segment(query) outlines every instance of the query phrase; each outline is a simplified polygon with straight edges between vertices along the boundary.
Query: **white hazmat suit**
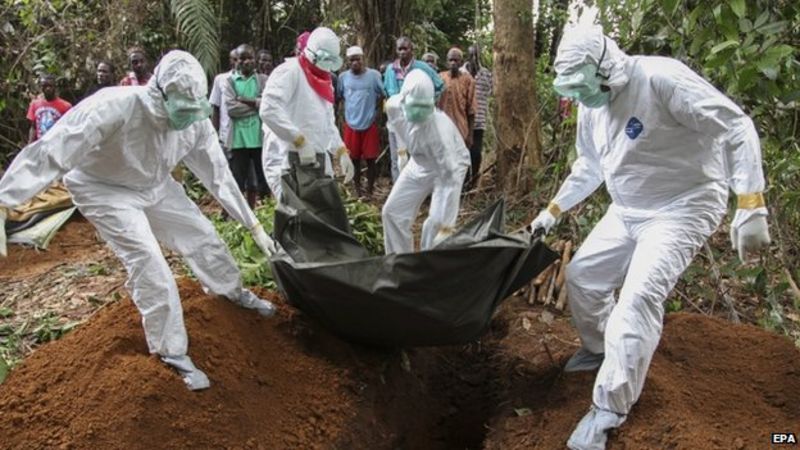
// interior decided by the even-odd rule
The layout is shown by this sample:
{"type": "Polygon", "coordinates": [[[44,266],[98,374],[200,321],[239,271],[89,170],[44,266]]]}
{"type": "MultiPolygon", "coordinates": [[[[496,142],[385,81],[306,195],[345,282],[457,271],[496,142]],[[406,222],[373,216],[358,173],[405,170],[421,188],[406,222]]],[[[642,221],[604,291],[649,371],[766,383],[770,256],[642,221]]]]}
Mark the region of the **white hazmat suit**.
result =
{"type": "Polygon", "coordinates": [[[265,130],[262,158],[266,179],[276,199],[280,200],[281,189],[280,182],[281,172],[289,166],[288,151],[299,152],[301,162],[312,163],[316,161],[316,154],[325,154],[325,174],[334,175],[330,155],[337,157],[345,174],[345,183],[353,178],[353,166],[343,141],[336,126],[332,102],[325,99],[312,88],[301,65],[300,58],[304,58],[327,73],[336,63],[330,61],[338,59],[338,65],[341,65],[339,38],[330,29],[321,27],[314,30],[309,37],[304,53],[296,58],[289,58],[271,73],[263,92],[259,111],[265,130]],[[324,60],[318,56],[323,54],[329,56],[324,60]]]}
{"type": "Polygon", "coordinates": [[[434,107],[434,88],[430,77],[422,70],[413,70],[406,76],[401,92],[388,100],[386,106],[389,130],[397,136],[401,172],[387,199],[382,211],[386,254],[414,252],[413,238],[411,228],[421,205],[427,196],[431,195],[429,215],[423,224],[420,249],[428,249],[453,232],[460,204],[460,196],[464,178],[470,165],[470,156],[458,129],[448,116],[434,107]],[[431,107],[425,116],[411,117],[408,111],[413,111],[412,101],[431,107]]]}
{"type": "Polygon", "coordinates": [[[669,58],[626,55],[597,28],[566,33],[555,59],[556,89],[570,84],[561,80],[586,81],[574,75],[592,64],[587,74],[597,76],[604,88],[595,94],[577,87],[581,104],[578,110],[577,157],[568,176],[547,210],[542,211],[531,227],[552,227],[559,213],[574,207],[604,183],[613,202],[566,269],[566,286],[573,318],[583,346],[567,364],[566,371],[599,369],[593,391],[593,406],[573,433],[567,445],[574,449],[605,449],[607,429],[619,427],[642,391],[649,366],[661,335],[664,313],[663,302],[693,257],[718,226],[726,210],[729,187],[740,197],[732,228],[743,232],[743,225],[759,223],[756,233],[745,231],[749,249],[769,243],[762,192],[764,187],[759,140],[752,121],[729,99],[679,61],[669,58]],[[621,287],[616,303],[613,294],[621,287]]]}
{"type": "Polygon", "coordinates": [[[41,139],[25,148],[14,161],[0,184],[0,205],[11,206],[20,204],[62,176],[80,211],[96,228],[122,262],[128,273],[127,285],[141,314],[148,348],[178,370],[191,390],[208,387],[208,379],[186,357],[188,342],[177,285],[160,249],[159,242],[182,255],[205,288],[247,308],[257,309],[262,315],[273,315],[274,307],[243,288],[239,271],[227,248],[216,233],[213,226],[169,173],[182,161],[235,219],[253,231],[259,246],[267,252],[275,251],[273,245],[242,196],[232,176],[210,119],[184,121],[184,129],[174,129],[174,115],[168,111],[167,98],[181,98],[200,103],[205,100],[207,85],[205,74],[196,59],[186,52],[173,51],[165,55],[147,86],[104,89],[72,109],[41,139]]]}

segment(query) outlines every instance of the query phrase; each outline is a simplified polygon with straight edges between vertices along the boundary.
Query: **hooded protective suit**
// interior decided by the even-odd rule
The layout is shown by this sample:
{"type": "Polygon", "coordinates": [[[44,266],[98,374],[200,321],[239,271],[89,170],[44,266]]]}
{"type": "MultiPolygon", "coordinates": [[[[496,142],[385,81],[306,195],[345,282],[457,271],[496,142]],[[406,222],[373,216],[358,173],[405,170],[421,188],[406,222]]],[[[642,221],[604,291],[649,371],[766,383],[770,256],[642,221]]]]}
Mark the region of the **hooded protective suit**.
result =
{"type": "Polygon", "coordinates": [[[580,72],[597,75],[604,87],[597,102],[594,93],[570,86],[590,99],[593,107],[578,106],[577,157],[568,176],[547,210],[543,211],[531,226],[549,228],[560,212],[574,207],[604,183],[613,202],[603,219],[597,224],[566,269],[566,285],[574,322],[584,347],[570,361],[565,370],[591,370],[601,363],[593,391],[593,408],[580,423],[567,444],[572,449],[605,449],[606,429],[620,426],[642,391],[647,371],[662,332],[663,302],[697,251],[716,229],[726,211],[729,187],[739,195],[739,209],[731,227],[738,229],[749,221],[764,221],[759,245],[768,242],[765,217],[767,213],[761,194],[764,188],[759,141],[752,121],[733,102],[679,61],[668,58],[625,55],[600,29],[567,32],[555,58],[556,84],[580,72]],[[620,286],[619,298],[615,303],[614,292],[620,286]]]}
{"type": "Polygon", "coordinates": [[[339,40],[331,30],[321,27],[312,32],[302,55],[288,59],[271,73],[263,92],[259,113],[267,132],[264,140],[262,158],[266,179],[276,199],[280,199],[280,174],[283,169],[289,167],[288,151],[300,152],[301,158],[308,156],[311,160],[315,160],[314,153],[325,153],[325,172],[329,175],[334,175],[330,155],[338,156],[346,177],[345,182],[352,177],[352,165],[336,125],[333,110],[333,103],[325,99],[312,88],[300,63],[300,58],[310,58],[306,55],[327,55],[325,59],[320,58],[318,62],[327,68],[338,56],[340,65],[339,40]]]}
{"type": "Polygon", "coordinates": [[[421,240],[421,249],[428,249],[452,232],[457,218],[463,181],[470,164],[470,156],[458,129],[448,116],[434,107],[434,88],[430,77],[421,70],[412,70],[407,76],[400,93],[390,98],[386,105],[389,130],[397,135],[400,158],[405,148],[410,158],[405,166],[401,168],[401,173],[383,207],[382,214],[386,254],[414,252],[413,237],[411,231],[412,224],[424,199],[432,193],[429,214],[423,225],[421,240]],[[428,111],[423,114],[416,114],[419,110],[428,111]],[[420,104],[423,109],[414,109],[420,104]]]}
{"type": "MultiPolygon", "coordinates": [[[[271,304],[258,300],[242,287],[239,271],[227,248],[217,235],[213,227],[169,173],[182,161],[235,219],[264,239],[264,232],[239,190],[231,174],[211,122],[207,117],[178,130],[170,126],[174,121],[167,108],[167,98],[182,98],[189,102],[206,98],[207,79],[197,60],[187,52],[173,51],[165,55],[147,86],[104,89],[73,108],[41,139],[25,148],[14,161],[0,183],[0,205],[12,206],[22,203],[62,176],[82,214],[92,223],[122,261],[128,273],[127,285],[140,312],[150,352],[182,361],[179,368],[195,367],[186,360],[187,339],[177,285],[159,247],[159,242],[182,255],[204,286],[212,292],[267,315],[275,311],[271,304]]],[[[190,388],[208,387],[194,385],[187,379],[190,388]]]]}

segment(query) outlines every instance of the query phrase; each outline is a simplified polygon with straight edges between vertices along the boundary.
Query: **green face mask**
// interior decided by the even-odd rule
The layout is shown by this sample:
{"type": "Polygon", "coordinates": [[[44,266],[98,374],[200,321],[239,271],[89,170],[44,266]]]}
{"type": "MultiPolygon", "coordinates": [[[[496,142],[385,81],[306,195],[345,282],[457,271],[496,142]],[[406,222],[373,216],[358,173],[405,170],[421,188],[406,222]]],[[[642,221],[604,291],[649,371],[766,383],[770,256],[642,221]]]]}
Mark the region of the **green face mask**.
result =
{"type": "Polygon", "coordinates": [[[165,96],[165,106],[167,111],[170,128],[177,130],[183,130],[190,126],[192,123],[207,119],[211,114],[212,108],[207,99],[203,98],[197,100],[191,99],[178,95],[173,95],[170,97],[165,96]]]}
{"type": "Polygon", "coordinates": [[[610,98],[610,92],[601,90],[601,78],[598,72],[597,66],[591,64],[587,64],[571,74],[557,76],[553,83],[555,91],[563,97],[574,99],[591,108],[595,108],[607,104],[610,98]]]}
{"type": "Polygon", "coordinates": [[[405,119],[412,123],[420,123],[426,120],[434,111],[434,107],[432,100],[428,101],[415,99],[409,96],[403,102],[402,107],[405,119]]]}

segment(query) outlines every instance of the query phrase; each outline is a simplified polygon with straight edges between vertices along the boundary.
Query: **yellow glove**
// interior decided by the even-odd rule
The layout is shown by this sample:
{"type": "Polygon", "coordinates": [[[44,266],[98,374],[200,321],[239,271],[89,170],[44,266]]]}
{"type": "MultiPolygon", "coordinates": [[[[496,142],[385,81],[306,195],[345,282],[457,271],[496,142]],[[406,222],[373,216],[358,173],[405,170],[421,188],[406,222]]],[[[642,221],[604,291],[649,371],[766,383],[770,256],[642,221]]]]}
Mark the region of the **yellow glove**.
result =
{"type": "Polygon", "coordinates": [[[408,152],[406,148],[401,148],[397,150],[398,161],[398,165],[399,171],[402,171],[407,164],[409,160],[409,157],[408,152]]]}
{"type": "Polygon", "coordinates": [[[301,134],[293,141],[293,145],[297,148],[298,148],[302,147],[305,143],[305,137],[301,134]]]}

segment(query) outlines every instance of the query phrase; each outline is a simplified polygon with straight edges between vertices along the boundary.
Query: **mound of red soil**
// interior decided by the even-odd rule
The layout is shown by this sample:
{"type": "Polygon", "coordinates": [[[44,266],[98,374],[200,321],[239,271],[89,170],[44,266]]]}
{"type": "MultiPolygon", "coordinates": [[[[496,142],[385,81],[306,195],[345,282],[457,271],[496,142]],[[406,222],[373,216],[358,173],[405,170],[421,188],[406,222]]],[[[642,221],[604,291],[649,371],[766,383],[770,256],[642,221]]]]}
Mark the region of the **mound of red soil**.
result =
{"type": "MultiPolygon", "coordinates": [[[[0,390],[0,448],[210,448],[422,450],[449,449],[561,449],[575,425],[589,407],[594,373],[563,374],[560,367],[578,346],[568,321],[514,299],[504,304],[485,339],[469,346],[411,350],[404,352],[371,349],[346,343],[313,325],[266,291],[281,307],[278,317],[268,319],[203,293],[195,282],[179,282],[193,360],[211,377],[212,389],[190,393],[176,374],[147,352],[139,315],[128,299],[108,306],[62,340],[44,345],[13,371],[0,390]]],[[[750,326],[740,326],[696,315],[670,315],[643,394],[625,424],[609,439],[609,449],[736,449],[768,447],[770,432],[800,432],[800,352],[786,339],[750,326]]]]}
{"type": "MultiPolygon", "coordinates": [[[[642,396],[621,428],[610,436],[608,449],[769,449],[772,432],[800,432],[800,351],[787,339],[748,325],[736,325],[717,319],[691,314],[674,314],[667,317],[661,342],[651,366],[642,396]]],[[[513,326],[501,343],[501,358],[516,368],[510,375],[518,375],[508,384],[506,394],[512,404],[495,417],[485,444],[485,449],[563,449],[569,436],[590,405],[595,373],[565,374],[559,368],[576,348],[573,340],[562,338],[564,324],[560,321],[547,325],[532,319],[533,329],[528,332],[545,338],[527,339],[528,345],[522,345],[525,333],[513,326]]]]}
{"type": "Polygon", "coordinates": [[[189,356],[209,375],[213,388],[200,392],[189,392],[175,373],[153,356],[148,355],[138,313],[128,300],[111,305],[62,340],[43,346],[14,371],[0,388],[0,448],[216,448],[313,449],[330,447],[347,429],[354,410],[354,396],[348,388],[346,370],[325,359],[314,355],[292,336],[285,317],[266,319],[223,300],[206,296],[195,283],[184,281],[180,285],[190,342],[189,356]]]}

